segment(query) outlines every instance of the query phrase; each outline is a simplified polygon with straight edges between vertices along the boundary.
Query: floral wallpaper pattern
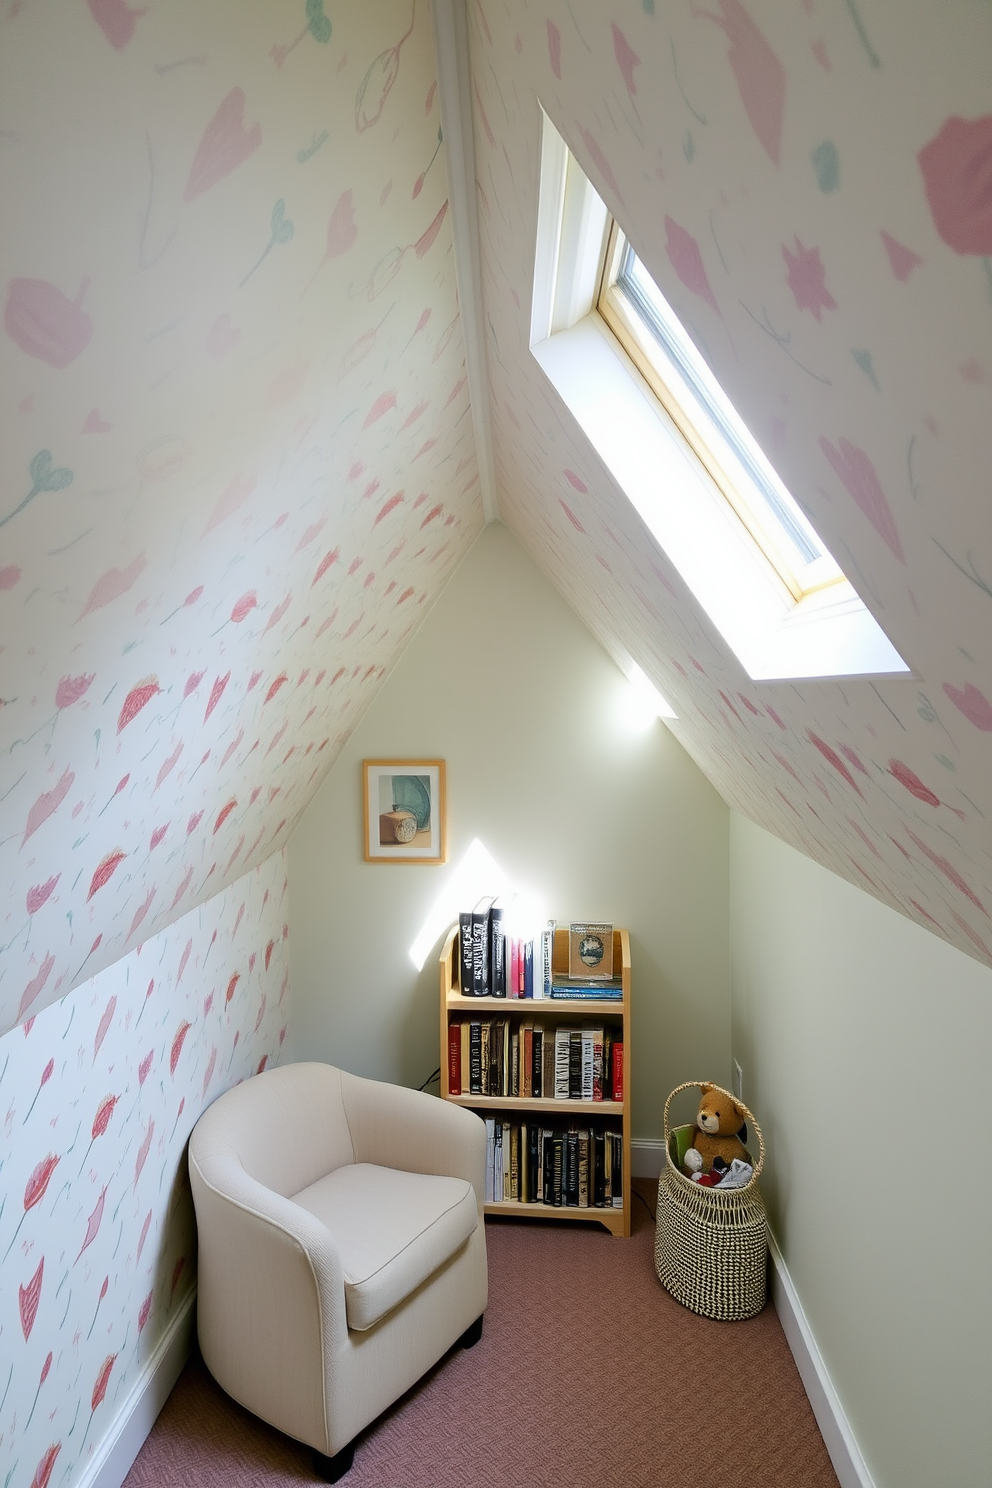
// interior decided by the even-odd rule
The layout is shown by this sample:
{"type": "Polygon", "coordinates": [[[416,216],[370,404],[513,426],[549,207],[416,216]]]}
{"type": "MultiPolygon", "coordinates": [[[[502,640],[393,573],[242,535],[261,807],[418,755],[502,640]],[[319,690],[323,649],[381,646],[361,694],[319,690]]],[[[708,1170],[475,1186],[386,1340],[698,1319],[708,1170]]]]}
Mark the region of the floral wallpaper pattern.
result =
{"type": "Polygon", "coordinates": [[[0,486],[0,887],[0,1031],[28,1018],[277,851],[407,638],[483,523],[458,313],[429,10],[425,0],[384,0],[372,7],[286,0],[248,7],[236,0],[129,7],[111,0],[35,0],[0,12],[0,172],[6,221],[0,248],[0,486]]]}
{"type": "Polygon", "coordinates": [[[992,525],[988,513],[992,460],[992,9],[981,3],[902,5],[896,0],[718,0],[700,6],[691,0],[546,0],[541,6],[473,0],[469,7],[475,98],[475,140],[495,446],[503,518],[617,661],[634,658],[677,710],[676,735],[730,804],[808,855],[980,960],[992,965],[992,525]],[[843,569],[914,672],[909,679],[754,684],[749,680],[545,380],[527,347],[540,154],[540,103],[550,115],[843,569]]]}
{"type": "Polygon", "coordinates": [[[195,1274],[194,1221],[185,1164],[185,1143],[200,1112],[224,1089],[278,1061],[287,1025],[287,871],[283,852],[255,870],[0,1040],[0,1485],[28,1488],[78,1479],[192,1286],[195,1274]]]}

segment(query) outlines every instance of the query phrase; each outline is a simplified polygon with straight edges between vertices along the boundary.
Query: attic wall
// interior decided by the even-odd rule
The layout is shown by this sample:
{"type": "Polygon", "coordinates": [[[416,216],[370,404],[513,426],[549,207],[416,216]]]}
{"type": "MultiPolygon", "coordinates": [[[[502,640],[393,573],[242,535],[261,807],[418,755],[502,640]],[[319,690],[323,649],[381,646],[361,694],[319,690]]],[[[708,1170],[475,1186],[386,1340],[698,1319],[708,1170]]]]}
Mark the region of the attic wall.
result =
{"type": "Polygon", "coordinates": [[[784,5],[768,0],[602,6],[599,0],[550,0],[542,7],[474,0],[470,8],[477,177],[496,458],[503,519],[620,665],[635,659],[679,713],[671,728],[730,805],[818,862],[978,959],[992,964],[992,860],[990,856],[992,695],[992,531],[988,511],[988,472],[992,465],[992,222],[990,198],[992,11],[977,0],[784,5]],[[542,104],[865,602],[914,671],[911,679],[752,684],[538,370],[528,348],[542,104]]]}
{"type": "Polygon", "coordinates": [[[320,1057],[371,1077],[417,1086],[426,1080],[439,1061],[438,959],[441,939],[462,909],[505,885],[484,872],[474,883],[462,877],[473,842],[480,842],[521,902],[534,900],[540,919],[601,919],[630,928],[634,996],[631,1086],[634,1137],[661,1141],[664,1096],[689,1073],[704,1071],[724,1083],[730,1079],[728,860],[729,813],[717,793],[658,719],[630,719],[631,686],[501,523],[487,526],[346,746],[298,827],[288,849],[293,924],[290,1044],[294,1057],[320,1057]],[[449,838],[447,863],[440,866],[366,864],[362,859],[361,759],[406,756],[446,759],[449,838]],[[439,920],[419,974],[408,952],[438,910],[439,920]]]}
{"type": "Polygon", "coordinates": [[[415,0],[325,8],[298,0],[176,0],[147,7],[37,0],[4,7],[0,23],[0,192],[5,208],[0,260],[0,488],[0,797],[2,801],[0,1030],[34,1015],[268,857],[285,842],[307,800],[482,521],[458,316],[429,12],[415,0]]]}
{"type": "Polygon", "coordinates": [[[99,1455],[107,1434],[187,1304],[195,1277],[194,1221],[185,1160],[186,1140],[201,1111],[223,1090],[280,1058],[286,1030],[288,959],[286,943],[287,885],[285,854],[278,853],[233,885],[0,1039],[0,1453],[4,1484],[76,1483],[99,1455]]]}
{"type": "Polygon", "coordinates": [[[992,1036],[992,972],[827,872],[733,812],[730,831],[734,1050],[744,1069],[745,1097],[762,1124],[770,1152],[762,1187],[770,1219],[807,1319],[877,1488],[968,1488],[988,1480],[989,1450],[985,1424],[992,1297],[975,1269],[992,1224],[992,1191],[976,1171],[975,1141],[987,1125],[988,1047],[992,1036]]]}

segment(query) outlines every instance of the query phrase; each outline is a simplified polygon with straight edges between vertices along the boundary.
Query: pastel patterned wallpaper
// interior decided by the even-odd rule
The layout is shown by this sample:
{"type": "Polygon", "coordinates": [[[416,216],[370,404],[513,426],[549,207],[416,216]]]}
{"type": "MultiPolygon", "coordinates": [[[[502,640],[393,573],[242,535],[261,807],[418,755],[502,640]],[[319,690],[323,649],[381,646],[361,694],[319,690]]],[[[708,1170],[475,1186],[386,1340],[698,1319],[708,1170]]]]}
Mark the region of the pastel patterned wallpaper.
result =
{"type": "Polygon", "coordinates": [[[992,8],[982,0],[793,0],[615,0],[546,0],[541,6],[473,0],[470,6],[478,190],[496,455],[503,518],[615,658],[633,657],[677,709],[676,734],[732,807],[978,959],[992,964],[992,486],[992,8]],[[528,337],[538,182],[539,104],[543,104],[864,600],[913,669],[912,679],[753,685],[600,463],[530,355],[528,337]]]}
{"type": "Polygon", "coordinates": [[[0,1040],[0,1486],[36,1488],[78,1479],[195,1281],[193,1214],[185,1163],[185,1144],[198,1115],[221,1091],[279,1059],[284,1037],[288,980],[286,863],[280,852],[238,882],[0,1040]]]}
{"type": "Polygon", "coordinates": [[[332,5],[316,0],[173,0],[134,8],[116,0],[34,0],[4,5],[0,17],[0,304],[0,810],[0,1031],[38,1012],[278,850],[406,639],[483,523],[463,359],[429,12],[425,0],[332,5]]]}

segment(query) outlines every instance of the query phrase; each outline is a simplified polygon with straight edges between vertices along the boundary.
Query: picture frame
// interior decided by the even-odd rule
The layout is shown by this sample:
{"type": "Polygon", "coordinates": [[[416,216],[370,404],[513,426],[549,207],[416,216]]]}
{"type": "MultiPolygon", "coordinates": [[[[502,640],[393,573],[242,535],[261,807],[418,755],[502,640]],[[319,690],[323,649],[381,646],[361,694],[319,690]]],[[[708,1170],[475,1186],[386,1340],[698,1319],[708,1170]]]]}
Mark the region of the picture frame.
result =
{"type": "Polygon", "coordinates": [[[436,759],[368,759],[362,761],[364,841],[364,861],[371,863],[442,864],[446,859],[445,761],[436,759]]]}

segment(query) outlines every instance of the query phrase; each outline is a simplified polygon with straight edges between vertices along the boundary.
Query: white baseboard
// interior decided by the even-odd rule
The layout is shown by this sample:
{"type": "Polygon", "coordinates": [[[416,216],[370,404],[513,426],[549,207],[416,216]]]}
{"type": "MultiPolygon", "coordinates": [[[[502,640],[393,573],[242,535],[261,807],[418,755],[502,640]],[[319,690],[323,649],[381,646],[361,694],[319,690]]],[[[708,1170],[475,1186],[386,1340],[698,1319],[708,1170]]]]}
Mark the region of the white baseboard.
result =
{"type": "Polygon", "coordinates": [[[194,1285],[180,1304],[154,1351],[146,1362],[95,1453],[88,1461],[72,1488],[120,1488],[178,1378],[189,1354],[194,1333],[196,1289],[194,1285]]]}
{"type": "MultiPolygon", "coordinates": [[[[829,1374],[774,1236],[769,1233],[769,1248],[772,1261],[771,1288],[772,1299],[834,1469],[842,1488],[875,1488],[875,1483],[859,1448],[829,1374]]],[[[631,1144],[631,1172],[633,1177],[658,1179],[664,1163],[665,1147],[662,1139],[632,1139],[631,1144]]]]}
{"type": "Polygon", "coordinates": [[[772,1262],[771,1290],[772,1299],[834,1469],[842,1488],[875,1488],[874,1480],[862,1455],[823,1359],[780,1251],[773,1237],[769,1234],[769,1245],[772,1262]]]}
{"type": "Polygon", "coordinates": [[[659,1179],[664,1163],[664,1142],[660,1139],[642,1139],[631,1140],[631,1175],[637,1177],[659,1179]]]}

